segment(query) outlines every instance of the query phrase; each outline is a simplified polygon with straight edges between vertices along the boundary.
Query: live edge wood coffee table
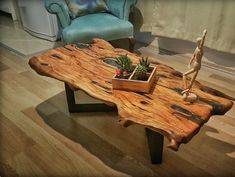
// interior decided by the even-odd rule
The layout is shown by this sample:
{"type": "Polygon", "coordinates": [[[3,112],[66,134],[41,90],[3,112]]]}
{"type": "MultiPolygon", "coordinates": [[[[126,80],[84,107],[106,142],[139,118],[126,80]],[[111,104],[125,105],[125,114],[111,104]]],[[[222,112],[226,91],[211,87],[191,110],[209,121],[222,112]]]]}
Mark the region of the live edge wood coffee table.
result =
{"type": "Polygon", "coordinates": [[[112,78],[115,73],[114,61],[115,57],[126,54],[130,57],[134,64],[138,63],[139,57],[134,54],[122,49],[115,48],[105,41],[98,39],[94,39],[92,44],[86,44],[68,45],[54,49],[40,55],[31,58],[29,64],[38,74],[54,78],[65,83],[68,106],[70,112],[89,111],[113,111],[117,110],[119,115],[119,123],[126,127],[134,123],[146,127],[146,132],[149,148],[150,155],[152,163],[161,163],[162,159],[163,141],[165,135],[169,141],[168,147],[173,150],[177,151],[181,143],[186,143],[190,141],[194,135],[198,133],[202,125],[207,122],[212,115],[223,115],[232,107],[233,103],[225,94],[196,82],[193,88],[193,92],[197,94],[199,99],[196,103],[192,104],[183,101],[181,96],[182,86],[182,74],[169,66],[158,63],[153,65],[157,66],[157,79],[151,93],[147,94],[117,90],[112,90],[112,78]],[[80,89],[91,96],[100,100],[104,101],[105,104],[85,104],[81,105],[75,103],[74,95],[74,91],[80,89]]]}

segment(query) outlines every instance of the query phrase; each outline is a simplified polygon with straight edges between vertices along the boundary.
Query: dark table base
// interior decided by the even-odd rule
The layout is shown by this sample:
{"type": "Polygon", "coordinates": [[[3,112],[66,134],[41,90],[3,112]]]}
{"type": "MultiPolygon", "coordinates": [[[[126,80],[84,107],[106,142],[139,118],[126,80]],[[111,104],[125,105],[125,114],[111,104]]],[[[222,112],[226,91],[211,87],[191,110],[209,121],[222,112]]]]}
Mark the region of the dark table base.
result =
{"type": "MultiPolygon", "coordinates": [[[[103,103],[89,104],[76,104],[75,101],[74,91],[65,83],[65,88],[68,106],[68,109],[70,113],[81,112],[104,112],[117,111],[117,108],[115,107],[109,106],[103,103]]],[[[152,164],[161,164],[162,160],[163,148],[164,141],[164,137],[163,135],[148,128],[146,128],[146,134],[148,142],[150,156],[152,164]]]]}

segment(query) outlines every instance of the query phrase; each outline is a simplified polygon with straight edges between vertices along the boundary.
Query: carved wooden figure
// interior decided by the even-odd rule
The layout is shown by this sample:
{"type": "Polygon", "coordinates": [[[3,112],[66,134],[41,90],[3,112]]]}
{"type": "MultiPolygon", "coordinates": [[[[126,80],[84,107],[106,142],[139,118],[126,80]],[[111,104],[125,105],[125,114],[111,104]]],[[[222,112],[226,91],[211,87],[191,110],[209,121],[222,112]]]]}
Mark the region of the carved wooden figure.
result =
{"type": "Polygon", "coordinates": [[[188,66],[189,70],[183,74],[183,85],[184,89],[182,92],[183,96],[183,100],[186,101],[191,102],[195,102],[197,99],[197,95],[191,92],[192,87],[195,80],[197,76],[199,71],[201,68],[201,63],[203,55],[204,54],[203,47],[207,31],[206,28],[203,32],[203,36],[197,38],[197,46],[195,50],[188,66]],[[191,74],[194,74],[191,80],[189,85],[187,87],[187,76],[191,74]]]}

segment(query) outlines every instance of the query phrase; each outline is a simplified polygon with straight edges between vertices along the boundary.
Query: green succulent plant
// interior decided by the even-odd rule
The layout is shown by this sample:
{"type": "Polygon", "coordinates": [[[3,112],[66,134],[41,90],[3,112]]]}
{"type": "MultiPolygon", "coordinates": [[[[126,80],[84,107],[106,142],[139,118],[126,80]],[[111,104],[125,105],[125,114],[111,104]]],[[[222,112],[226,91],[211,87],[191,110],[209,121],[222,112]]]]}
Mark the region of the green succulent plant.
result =
{"type": "Polygon", "coordinates": [[[126,55],[119,55],[121,56],[117,57],[115,62],[120,70],[121,70],[122,73],[124,71],[131,72],[132,66],[132,62],[130,58],[126,55]]]}
{"type": "Polygon", "coordinates": [[[139,58],[139,63],[136,70],[137,78],[140,80],[146,80],[147,78],[147,72],[149,72],[150,68],[149,66],[150,64],[148,60],[148,57],[144,58],[143,56],[140,60],[139,58]]]}
{"type": "Polygon", "coordinates": [[[144,58],[143,56],[140,60],[139,58],[139,65],[140,65],[146,68],[147,70],[148,72],[150,68],[149,69],[150,62],[148,61],[148,57],[144,58]]]}
{"type": "Polygon", "coordinates": [[[136,71],[137,77],[139,80],[146,80],[147,78],[147,74],[148,70],[147,70],[146,66],[142,65],[139,64],[137,67],[136,71]]]}
{"type": "Polygon", "coordinates": [[[139,64],[136,70],[137,73],[147,73],[148,71],[146,67],[142,65],[139,64]]]}

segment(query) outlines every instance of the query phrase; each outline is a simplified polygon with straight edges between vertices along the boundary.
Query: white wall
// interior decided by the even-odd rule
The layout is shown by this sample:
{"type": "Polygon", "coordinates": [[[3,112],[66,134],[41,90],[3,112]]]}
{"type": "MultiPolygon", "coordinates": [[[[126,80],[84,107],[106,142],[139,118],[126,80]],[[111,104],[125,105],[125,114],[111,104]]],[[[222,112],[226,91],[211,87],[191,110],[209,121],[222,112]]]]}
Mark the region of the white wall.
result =
{"type": "MultiPolygon", "coordinates": [[[[162,37],[155,37],[150,34],[152,33],[146,32],[136,32],[135,35],[136,40],[144,43],[147,45],[151,45],[157,48],[156,49],[160,48],[164,49],[178,53],[193,53],[196,47],[196,43],[182,40],[168,38],[162,37]]],[[[203,62],[208,62],[216,64],[226,68],[226,67],[232,70],[234,70],[234,75],[235,73],[235,54],[217,51],[206,47],[204,49],[204,55],[206,59],[207,60],[203,62]]]]}

